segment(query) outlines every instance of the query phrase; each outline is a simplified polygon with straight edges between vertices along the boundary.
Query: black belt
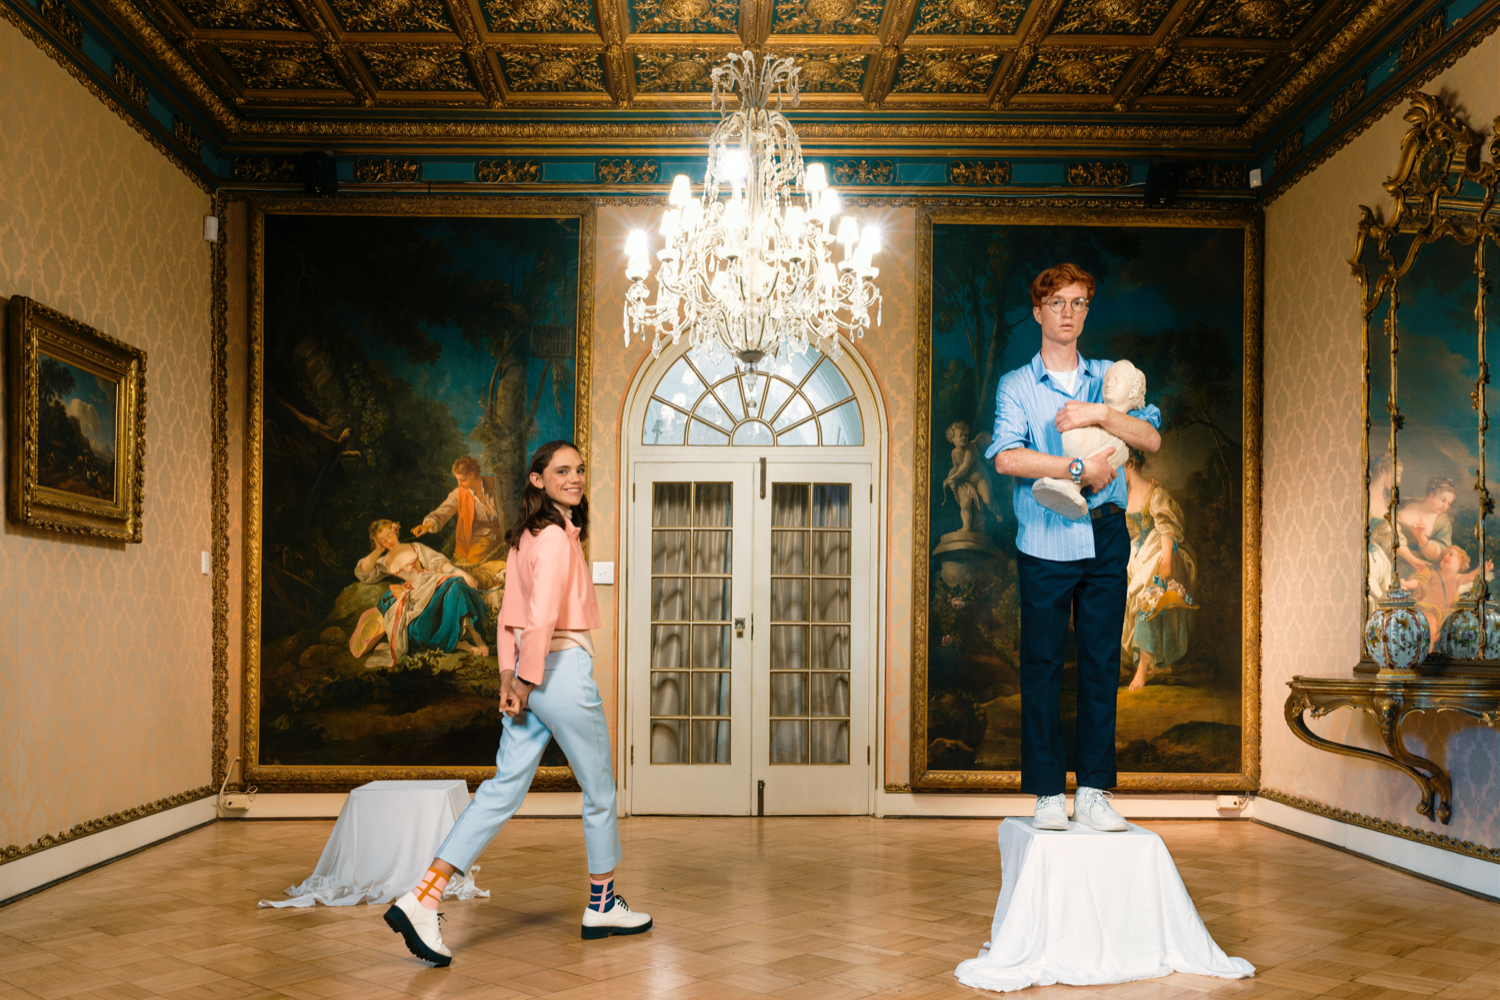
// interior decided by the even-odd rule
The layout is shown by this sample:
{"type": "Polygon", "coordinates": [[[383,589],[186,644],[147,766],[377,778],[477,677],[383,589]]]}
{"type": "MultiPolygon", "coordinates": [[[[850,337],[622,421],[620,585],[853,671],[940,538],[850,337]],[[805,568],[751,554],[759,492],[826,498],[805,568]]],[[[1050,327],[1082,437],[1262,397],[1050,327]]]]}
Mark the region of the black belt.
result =
{"type": "Polygon", "coordinates": [[[1108,502],[1090,509],[1090,519],[1096,521],[1105,517],[1124,512],[1120,506],[1112,502],[1108,502]]]}

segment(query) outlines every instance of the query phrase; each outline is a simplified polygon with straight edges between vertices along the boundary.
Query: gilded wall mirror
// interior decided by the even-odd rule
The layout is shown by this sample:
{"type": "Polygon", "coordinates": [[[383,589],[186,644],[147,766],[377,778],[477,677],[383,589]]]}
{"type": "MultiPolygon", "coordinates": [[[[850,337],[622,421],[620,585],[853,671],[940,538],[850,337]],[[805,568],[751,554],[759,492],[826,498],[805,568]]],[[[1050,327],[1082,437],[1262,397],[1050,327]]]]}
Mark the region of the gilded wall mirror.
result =
{"type": "Polygon", "coordinates": [[[1416,94],[1405,119],[1411,126],[1402,143],[1398,168],[1383,185],[1394,203],[1389,217],[1363,206],[1351,268],[1360,285],[1364,352],[1366,619],[1394,600],[1408,600],[1428,624],[1425,671],[1476,662],[1500,663],[1500,608],[1494,576],[1500,545],[1489,484],[1500,478],[1500,442],[1488,433],[1500,402],[1490,377],[1489,357],[1500,350],[1486,318],[1500,312],[1492,275],[1500,263],[1496,227],[1491,214],[1500,180],[1500,139],[1490,142],[1490,163],[1482,162],[1483,138],[1431,95],[1416,94]]]}

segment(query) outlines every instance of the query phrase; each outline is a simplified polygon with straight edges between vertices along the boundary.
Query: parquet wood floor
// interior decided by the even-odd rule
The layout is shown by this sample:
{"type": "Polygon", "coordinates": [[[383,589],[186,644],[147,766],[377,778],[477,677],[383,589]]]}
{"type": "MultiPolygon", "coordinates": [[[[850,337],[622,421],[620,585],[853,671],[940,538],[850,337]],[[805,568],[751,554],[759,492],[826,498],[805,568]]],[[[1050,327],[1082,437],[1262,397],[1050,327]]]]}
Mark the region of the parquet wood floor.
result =
{"type": "MultiPolygon", "coordinates": [[[[516,819],[482,857],[479,884],[492,892],[490,899],[445,903],[445,938],[456,954],[450,969],[431,969],[413,959],[380,919],[384,907],[255,909],[312,871],[332,822],[226,822],[207,827],[0,909],[0,1000],[403,1000],[412,996],[472,1000],[543,997],[559,1000],[758,1000],[854,1000],[865,996],[922,1000],[986,995],[956,983],[951,970],[984,943],[1000,882],[994,820],[632,818],[621,824],[626,856],[617,884],[633,905],[654,915],[650,934],[585,943],[577,931],[588,888],[578,820],[516,819]]],[[[1164,837],[1209,928],[1225,950],[1258,966],[1255,979],[1230,981],[1184,975],[1102,988],[1033,987],[1023,1000],[1194,1000],[1207,996],[1229,1000],[1497,1000],[1500,996],[1500,907],[1248,822],[1147,822],[1164,837]]]]}

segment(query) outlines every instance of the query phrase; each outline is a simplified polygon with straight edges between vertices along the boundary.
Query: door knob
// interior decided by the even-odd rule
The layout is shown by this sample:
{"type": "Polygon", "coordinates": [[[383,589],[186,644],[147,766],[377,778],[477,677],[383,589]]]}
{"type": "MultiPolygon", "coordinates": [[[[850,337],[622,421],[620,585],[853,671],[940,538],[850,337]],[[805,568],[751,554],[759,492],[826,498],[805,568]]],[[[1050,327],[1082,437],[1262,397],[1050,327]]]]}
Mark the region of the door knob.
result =
{"type": "Polygon", "coordinates": [[[742,617],[734,618],[734,626],[737,638],[743,638],[746,625],[746,619],[742,617]]]}

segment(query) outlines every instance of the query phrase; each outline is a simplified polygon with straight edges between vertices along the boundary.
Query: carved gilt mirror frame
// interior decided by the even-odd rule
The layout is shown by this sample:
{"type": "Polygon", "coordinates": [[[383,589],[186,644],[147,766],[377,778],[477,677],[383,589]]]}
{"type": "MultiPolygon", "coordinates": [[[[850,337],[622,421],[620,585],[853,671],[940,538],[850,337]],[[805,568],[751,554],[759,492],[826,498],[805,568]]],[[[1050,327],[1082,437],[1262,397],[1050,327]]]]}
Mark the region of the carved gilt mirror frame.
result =
{"type": "MultiPolygon", "coordinates": [[[[1483,138],[1433,95],[1416,93],[1404,118],[1411,126],[1402,141],[1397,169],[1382,185],[1393,201],[1390,217],[1363,205],[1350,268],[1360,287],[1361,303],[1365,553],[1362,569],[1366,618],[1396,581],[1407,584],[1430,623],[1435,648],[1443,622],[1460,601],[1491,600],[1485,562],[1496,555],[1486,524],[1494,509],[1486,463],[1500,458],[1487,453],[1487,431],[1497,396],[1489,387],[1486,300],[1492,290],[1485,253],[1492,264],[1497,231],[1491,215],[1500,181],[1500,138],[1490,142],[1490,163],[1481,162],[1483,138]],[[1415,498],[1401,504],[1402,477],[1415,498]],[[1376,421],[1378,397],[1384,394],[1384,421],[1376,421]]],[[[1498,649],[1486,651],[1485,661],[1500,660],[1498,649]]],[[[1450,663],[1435,651],[1428,664],[1450,663]]],[[[1366,656],[1360,671],[1376,669],[1366,656]]]]}

